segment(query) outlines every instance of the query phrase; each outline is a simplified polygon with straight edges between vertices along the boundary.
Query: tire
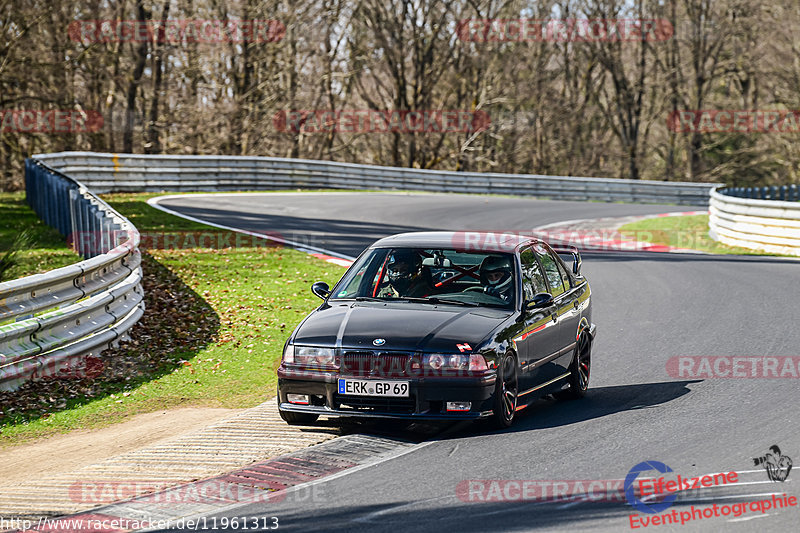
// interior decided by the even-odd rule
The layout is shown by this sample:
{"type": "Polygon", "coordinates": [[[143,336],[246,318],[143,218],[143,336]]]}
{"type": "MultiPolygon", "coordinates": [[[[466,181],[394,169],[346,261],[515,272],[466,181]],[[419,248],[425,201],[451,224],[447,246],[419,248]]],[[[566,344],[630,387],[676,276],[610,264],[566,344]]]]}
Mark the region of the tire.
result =
{"type": "Polygon", "coordinates": [[[308,413],[301,413],[279,410],[279,413],[282,419],[290,425],[304,425],[313,424],[318,419],[319,415],[308,413]]]}
{"type": "Polygon", "coordinates": [[[584,397],[588,388],[591,369],[591,340],[588,334],[584,333],[580,337],[577,343],[574,356],[569,368],[570,374],[568,380],[569,388],[565,390],[563,396],[567,399],[578,399],[584,397]]]}
{"type": "Polygon", "coordinates": [[[492,420],[494,426],[502,429],[510,427],[513,423],[517,404],[518,385],[517,366],[516,360],[513,354],[506,354],[503,358],[498,370],[496,386],[494,396],[494,402],[492,420]]]}

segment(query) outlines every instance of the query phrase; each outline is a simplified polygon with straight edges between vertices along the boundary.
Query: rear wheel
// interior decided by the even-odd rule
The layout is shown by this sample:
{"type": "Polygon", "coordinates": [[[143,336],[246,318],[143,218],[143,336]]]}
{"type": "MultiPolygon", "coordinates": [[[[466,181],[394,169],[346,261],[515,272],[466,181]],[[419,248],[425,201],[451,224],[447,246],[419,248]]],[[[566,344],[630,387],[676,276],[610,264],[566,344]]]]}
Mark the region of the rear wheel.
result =
{"type": "Polygon", "coordinates": [[[511,426],[514,419],[517,403],[518,386],[517,373],[517,365],[515,357],[511,354],[506,354],[502,359],[498,369],[498,373],[494,398],[493,417],[494,425],[500,428],[506,428],[511,426]]]}
{"type": "Polygon", "coordinates": [[[588,334],[584,333],[580,337],[576,347],[575,355],[569,369],[570,373],[568,381],[569,387],[565,392],[566,398],[576,399],[584,397],[588,387],[591,368],[591,340],[588,334]]]}
{"type": "Polygon", "coordinates": [[[279,410],[279,413],[282,419],[291,425],[297,425],[312,424],[317,420],[319,415],[308,413],[301,413],[286,411],[279,410]]]}

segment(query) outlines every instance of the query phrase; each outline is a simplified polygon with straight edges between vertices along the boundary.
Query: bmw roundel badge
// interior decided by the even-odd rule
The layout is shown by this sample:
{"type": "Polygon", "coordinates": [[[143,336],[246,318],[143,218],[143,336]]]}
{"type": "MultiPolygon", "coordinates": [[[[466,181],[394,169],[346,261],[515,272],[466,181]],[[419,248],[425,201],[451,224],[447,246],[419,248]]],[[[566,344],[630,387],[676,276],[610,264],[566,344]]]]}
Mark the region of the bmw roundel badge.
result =
{"type": "Polygon", "coordinates": [[[382,338],[377,338],[372,341],[374,346],[383,346],[386,342],[386,340],[382,338]]]}

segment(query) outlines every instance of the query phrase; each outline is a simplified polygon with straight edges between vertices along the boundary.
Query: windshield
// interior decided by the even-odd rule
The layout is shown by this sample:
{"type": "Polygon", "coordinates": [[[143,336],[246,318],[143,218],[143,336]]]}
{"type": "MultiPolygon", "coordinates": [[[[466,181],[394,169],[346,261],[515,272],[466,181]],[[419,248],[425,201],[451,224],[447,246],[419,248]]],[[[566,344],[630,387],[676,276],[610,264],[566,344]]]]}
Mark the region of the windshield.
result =
{"type": "Polygon", "coordinates": [[[515,304],[517,278],[513,254],[467,252],[451,249],[405,248],[379,248],[368,251],[352,266],[334,289],[331,299],[364,299],[416,301],[426,303],[499,307],[510,308],[515,304]]]}

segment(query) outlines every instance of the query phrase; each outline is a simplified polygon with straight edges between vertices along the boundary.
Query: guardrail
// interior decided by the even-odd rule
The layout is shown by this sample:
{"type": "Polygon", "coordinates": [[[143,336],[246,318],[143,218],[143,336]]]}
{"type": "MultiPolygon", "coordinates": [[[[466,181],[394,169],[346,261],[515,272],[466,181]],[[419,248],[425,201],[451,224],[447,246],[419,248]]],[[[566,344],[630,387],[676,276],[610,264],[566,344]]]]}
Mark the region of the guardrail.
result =
{"type": "Polygon", "coordinates": [[[126,336],[128,331],[142,316],[144,307],[138,231],[128,220],[88,190],[84,184],[33,159],[27,159],[25,174],[27,200],[42,220],[71,240],[75,247],[86,259],[79,263],[40,274],[0,283],[0,336],[0,390],[14,390],[28,380],[59,375],[83,375],[88,358],[98,356],[102,351],[126,336]]]}
{"type": "Polygon", "coordinates": [[[779,187],[716,189],[712,191],[709,206],[709,234],[713,239],[726,244],[769,253],[800,256],[800,200],[796,186],[779,187]]]}
{"type": "Polygon", "coordinates": [[[720,191],[723,195],[743,198],[768,200],[791,201],[800,201],[800,188],[796,185],[786,185],[782,186],[750,187],[736,187],[726,188],[720,191]]]}
{"type": "Polygon", "coordinates": [[[662,203],[698,206],[707,206],[709,192],[716,184],[573,177],[424,170],[322,161],[265,157],[219,156],[187,156],[116,154],[84,152],[65,152],[33,156],[75,177],[97,192],[270,190],[306,188],[396,190],[467,193],[485,193],[542,197],[564,200],[595,200],[613,202],[662,203]]]}

